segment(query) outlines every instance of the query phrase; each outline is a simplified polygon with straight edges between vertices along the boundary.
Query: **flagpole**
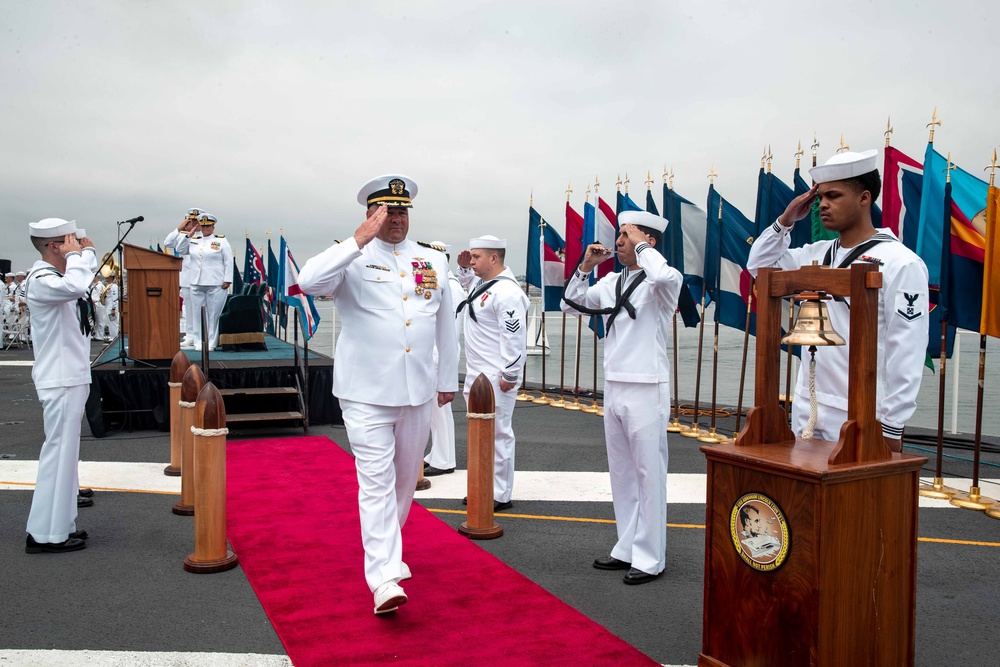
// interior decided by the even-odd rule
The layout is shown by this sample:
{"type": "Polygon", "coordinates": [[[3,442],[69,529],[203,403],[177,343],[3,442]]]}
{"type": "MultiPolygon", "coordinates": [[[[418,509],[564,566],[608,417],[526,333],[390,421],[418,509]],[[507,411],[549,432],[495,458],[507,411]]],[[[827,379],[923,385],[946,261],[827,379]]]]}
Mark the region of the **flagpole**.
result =
{"type": "Polygon", "coordinates": [[[741,365],[739,390],[736,414],[736,422],[733,436],[734,440],[739,434],[742,414],[742,408],[745,385],[745,378],[748,354],[749,332],[750,327],[755,280],[751,279],[745,321],[742,361],[741,365]]]}
{"type": "Polygon", "coordinates": [[[581,353],[580,348],[582,336],[582,316],[577,316],[578,321],[575,358],[574,395],[573,403],[564,405],[564,409],[578,411],[582,409],[579,400],[579,392],[580,388],[579,383],[581,353]]]}
{"type": "MultiPolygon", "coordinates": [[[[680,409],[679,396],[678,344],[678,323],[677,325],[678,312],[676,307],[672,316],[673,346],[673,390],[674,394],[673,407],[673,419],[667,428],[667,432],[672,433],[682,433],[688,429],[687,425],[682,425],[679,421],[679,413],[680,409]]],[[[672,167],[668,175],[666,164],[664,166],[663,179],[669,190],[673,189],[673,176],[672,167]]],[[[664,215],[667,215],[667,208],[665,200],[663,204],[664,210],[664,215]]],[[[679,224],[679,221],[675,221],[674,224],[679,224]]],[[[681,289],[687,289],[683,285],[681,289]]]]}
{"type": "Polygon", "coordinates": [[[817,139],[816,133],[814,131],[814,140],[811,146],[812,167],[817,167],[817,150],[820,145],[817,139]]]}
{"type": "MultiPolygon", "coordinates": [[[[983,405],[985,377],[986,345],[987,336],[981,332],[980,338],[978,388],[977,393],[977,407],[975,429],[972,485],[968,493],[956,493],[950,500],[951,504],[963,508],[977,510],[987,510],[998,504],[998,500],[980,495],[979,481],[981,450],[983,405]]],[[[946,183],[950,181],[950,171],[956,167],[951,164],[949,153],[946,183]]],[[[996,154],[994,154],[992,169],[996,167],[996,154]]],[[[994,176],[991,172],[990,187],[994,182],[994,176]]],[[[995,518],[1000,518],[997,514],[990,514],[995,518]]]]}
{"type": "MultiPolygon", "coordinates": [[[[540,396],[531,400],[536,404],[549,405],[554,401],[546,396],[546,348],[545,343],[546,339],[545,302],[545,252],[544,229],[546,224],[543,218],[540,218],[539,233],[540,231],[539,246],[540,281],[542,285],[541,290],[541,356],[541,379],[540,396]]],[[[572,191],[570,182],[568,183],[566,193],[568,205],[572,191]]]]}
{"type": "MultiPolygon", "coordinates": [[[[983,170],[990,170],[989,186],[994,188],[994,178],[995,172],[998,166],[997,159],[997,150],[994,148],[992,163],[983,170]]],[[[992,518],[1000,519],[1000,503],[996,503],[986,510],[986,514],[992,518]]],[[[985,336],[983,336],[981,342],[981,348],[983,355],[981,362],[981,370],[985,365],[985,336]]],[[[980,396],[982,393],[983,381],[981,379],[980,384],[980,396]]],[[[981,409],[982,401],[980,398],[977,410],[981,409]]],[[[988,199],[987,206],[990,206],[988,193],[987,197],[988,199]]],[[[985,330],[981,323],[981,331],[985,330]]],[[[987,288],[984,285],[984,292],[987,288]]]]}
{"type": "MultiPolygon", "coordinates": [[[[598,343],[597,328],[596,325],[593,329],[594,344],[593,365],[593,402],[591,406],[582,408],[582,412],[603,416],[603,411],[598,404],[597,395],[597,383],[598,355],[597,351],[598,343]]],[[[589,200],[589,194],[590,188],[588,187],[585,202],[589,200]]]]}
{"type": "Polygon", "coordinates": [[[564,384],[565,376],[565,357],[566,335],[566,313],[562,312],[562,319],[560,353],[560,389],[559,398],[549,403],[550,407],[565,408],[565,388],[564,384]]]}
{"type": "MultiPolygon", "coordinates": [[[[715,307],[713,349],[712,386],[712,396],[710,424],[710,428],[707,434],[698,436],[697,441],[711,443],[721,443],[725,438],[717,436],[716,428],[717,406],[717,381],[718,359],[718,350],[720,319],[721,314],[719,310],[722,302],[717,302],[715,307]]],[[[722,228],[722,221],[723,201],[720,194],[718,214],[719,234],[718,240],[721,262],[722,228]]],[[[717,294],[721,292],[717,283],[717,294]]],[[[721,275],[717,275],[717,280],[721,280],[721,275]]]]}
{"type": "MultiPolygon", "coordinates": [[[[533,396],[527,393],[526,387],[528,370],[527,358],[526,360],[520,390],[516,397],[516,401],[524,402],[533,400],[533,396]]],[[[539,261],[540,265],[539,269],[541,274],[539,280],[541,284],[542,298],[544,303],[544,254],[543,249],[541,246],[539,250],[541,254],[539,261]]],[[[528,243],[531,244],[530,233],[530,217],[533,206],[533,190],[529,190],[529,234],[528,243]]],[[[530,311],[530,288],[526,279],[524,289],[529,301],[528,311],[530,311]]],[[[525,326],[526,351],[529,340],[530,327],[525,326]]],[[[545,231],[541,229],[541,225],[544,224],[544,219],[539,215],[540,232],[543,238],[545,231]]],[[[528,315],[526,311],[526,320],[528,315]]]]}

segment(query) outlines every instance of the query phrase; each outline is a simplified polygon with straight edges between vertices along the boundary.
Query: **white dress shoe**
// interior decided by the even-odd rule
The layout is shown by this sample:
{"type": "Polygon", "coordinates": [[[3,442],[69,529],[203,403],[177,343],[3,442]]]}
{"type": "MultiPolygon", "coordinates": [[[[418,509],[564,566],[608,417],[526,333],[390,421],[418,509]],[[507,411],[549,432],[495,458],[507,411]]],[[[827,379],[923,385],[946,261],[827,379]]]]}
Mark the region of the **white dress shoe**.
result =
{"type": "Polygon", "coordinates": [[[401,575],[402,575],[398,581],[408,580],[412,578],[412,575],[409,567],[405,562],[401,562],[401,575]]]}
{"type": "Polygon", "coordinates": [[[384,583],[377,588],[374,593],[374,613],[378,615],[392,612],[407,601],[407,597],[404,591],[393,579],[384,583]]]}

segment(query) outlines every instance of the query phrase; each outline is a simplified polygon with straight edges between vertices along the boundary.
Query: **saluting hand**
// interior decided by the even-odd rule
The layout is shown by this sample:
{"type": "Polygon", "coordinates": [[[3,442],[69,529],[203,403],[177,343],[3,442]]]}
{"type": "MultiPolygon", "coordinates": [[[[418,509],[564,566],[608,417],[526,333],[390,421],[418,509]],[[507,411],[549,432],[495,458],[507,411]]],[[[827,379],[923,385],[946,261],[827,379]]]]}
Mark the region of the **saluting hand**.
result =
{"type": "Polygon", "coordinates": [[[93,242],[87,237],[80,239],[79,241],[82,248],[94,248],[95,246],[93,242]]]}
{"type": "Polygon", "coordinates": [[[794,225],[796,221],[804,218],[810,211],[817,194],[818,188],[818,184],[814,184],[808,191],[796,197],[792,200],[778,219],[779,224],[786,227],[790,227],[794,225]]]}
{"type": "Polygon", "coordinates": [[[67,234],[64,238],[63,244],[60,246],[59,251],[60,255],[64,257],[72,252],[81,252],[82,248],[80,242],[74,234],[67,234]]]}
{"type": "Polygon", "coordinates": [[[468,250],[463,250],[458,254],[457,261],[458,265],[462,268],[469,268],[471,265],[471,252],[468,250]]]}
{"type": "Polygon", "coordinates": [[[579,269],[585,273],[589,273],[594,267],[612,257],[614,251],[606,248],[600,243],[589,244],[586,250],[583,261],[579,269]]]}
{"type": "Polygon", "coordinates": [[[363,222],[356,231],[354,237],[359,248],[362,248],[378,235],[388,215],[388,206],[384,204],[378,207],[375,212],[363,222]]]}

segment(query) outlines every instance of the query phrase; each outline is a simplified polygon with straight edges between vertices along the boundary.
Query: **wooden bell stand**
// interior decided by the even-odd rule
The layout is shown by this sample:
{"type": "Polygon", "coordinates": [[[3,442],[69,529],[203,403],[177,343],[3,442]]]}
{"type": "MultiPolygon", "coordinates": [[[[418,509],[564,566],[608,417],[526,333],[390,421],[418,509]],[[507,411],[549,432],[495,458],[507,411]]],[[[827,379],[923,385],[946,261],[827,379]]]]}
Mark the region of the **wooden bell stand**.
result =
{"type": "Polygon", "coordinates": [[[883,280],[875,265],[860,263],[843,270],[812,266],[790,271],[760,269],[757,279],[758,304],[755,393],[756,403],[735,443],[706,446],[708,489],[702,650],[698,666],[766,665],[771,666],[913,665],[914,657],[917,518],[919,471],[927,459],[889,451],[876,418],[878,292],[883,280]],[[815,289],[850,298],[848,421],[842,426],[838,442],[796,439],[778,400],[782,297],[815,289]],[[741,545],[738,506],[751,493],[767,497],[777,506],[776,517],[785,530],[780,551],[771,564],[760,566],[741,545]]]}

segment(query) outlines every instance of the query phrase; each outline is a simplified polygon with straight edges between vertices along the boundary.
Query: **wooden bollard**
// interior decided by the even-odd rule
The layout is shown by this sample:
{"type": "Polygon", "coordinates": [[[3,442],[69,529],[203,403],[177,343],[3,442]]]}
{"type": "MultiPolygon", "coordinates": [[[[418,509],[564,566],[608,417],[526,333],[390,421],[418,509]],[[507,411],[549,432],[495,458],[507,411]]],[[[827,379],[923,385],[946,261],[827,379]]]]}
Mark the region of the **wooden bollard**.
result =
{"type": "Polygon", "coordinates": [[[468,404],[468,443],[467,520],[460,525],[458,532],[472,539],[492,539],[503,535],[503,528],[494,521],[494,499],[493,492],[495,429],[495,399],[491,382],[481,373],[471,387],[468,404]]]}
{"type": "Polygon", "coordinates": [[[164,470],[164,474],[168,476],[180,476],[182,472],[181,467],[182,445],[180,400],[182,383],[184,375],[191,364],[189,359],[183,350],[179,350],[173,359],[171,364],[168,383],[169,391],[170,437],[170,463],[164,470]]]}
{"type": "Polygon", "coordinates": [[[199,393],[207,381],[199,366],[192,364],[186,371],[182,381],[180,402],[182,451],[181,456],[181,498],[173,505],[172,510],[174,514],[189,516],[195,514],[195,493],[194,478],[195,474],[194,459],[194,444],[191,428],[194,424],[195,404],[199,393]]]}
{"type": "Polygon", "coordinates": [[[227,433],[225,409],[222,396],[213,383],[207,383],[198,395],[195,411],[194,435],[195,499],[195,516],[194,523],[195,551],[185,559],[184,570],[196,573],[208,573],[224,571],[235,567],[238,561],[234,553],[227,549],[226,524],[226,440],[227,433]]]}

